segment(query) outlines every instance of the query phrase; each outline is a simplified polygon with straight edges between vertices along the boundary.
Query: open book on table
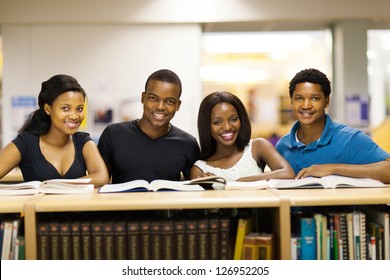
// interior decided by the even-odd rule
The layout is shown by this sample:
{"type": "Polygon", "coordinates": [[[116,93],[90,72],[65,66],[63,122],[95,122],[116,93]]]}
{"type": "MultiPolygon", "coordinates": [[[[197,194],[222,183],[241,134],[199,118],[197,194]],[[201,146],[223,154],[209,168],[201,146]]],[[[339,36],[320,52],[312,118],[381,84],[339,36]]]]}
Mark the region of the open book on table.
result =
{"type": "Polygon", "coordinates": [[[0,195],[30,195],[39,193],[54,194],[71,194],[92,193],[94,189],[94,185],[90,183],[91,179],[89,178],[82,178],[78,179],[55,179],[43,181],[28,181],[20,183],[14,184],[0,184],[0,195]]]}
{"type": "Polygon", "coordinates": [[[184,181],[175,181],[158,179],[151,182],[144,180],[135,180],[122,183],[111,184],[107,184],[103,186],[98,189],[98,193],[105,193],[128,192],[140,192],[155,191],[153,192],[162,191],[203,191],[208,189],[212,189],[212,185],[216,183],[224,185],[226,182],[224,178],[217,176],[208,176],[184,181]]]}
{"type": "Polygon", "coordinates": [[[286,189],[287,188],[358,188],[381,187],[385,187],[386,185],[380,181],[368,178],[357,178],[335,175],[329,175],[320,178],[314,177],[309,177],[298,179],[272,179],[268,181],[270,188],[286,189]]]}
{"type": "Polygon", "coordinates": [[[225,190],[239,190],[262,189],[274,188],[275,189],[288,189],[319,188],[354,188],[385,187],[386,185],[380,181],[368,178],[358,178],[348,177],[336,175],[330,175],[320,178],[313,177],[309,177],[298,179],[277,179],[263,180],[248,182],[241,182],[237,181],[231,182],[227,182],[225,186],[225,190]]]}

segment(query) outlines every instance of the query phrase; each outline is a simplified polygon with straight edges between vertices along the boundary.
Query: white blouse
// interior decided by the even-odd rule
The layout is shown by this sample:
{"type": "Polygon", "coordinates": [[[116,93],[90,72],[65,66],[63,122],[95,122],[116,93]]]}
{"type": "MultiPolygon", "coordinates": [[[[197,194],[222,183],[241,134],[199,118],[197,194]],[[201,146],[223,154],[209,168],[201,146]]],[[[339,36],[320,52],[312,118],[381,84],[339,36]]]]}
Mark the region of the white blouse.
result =
{"type": "MultiPolygon", "coordinates": [[[[233,166],[227,169],[220,168],[211,166],[206,163],[206,161],[200,160],[197,161],[193,164],[197,166],[205,173],[208,172],[224,178],[228,181],[235,181],[240,178],[249,176],[258,175],[262,173],[262,171],[257,164],[257,162],[253,159],[252,154],[252,139],[244,149],[243,154],[239,161],[233,166]]],[[[217,186],[212,186],[215,188],[217,186]]]]}

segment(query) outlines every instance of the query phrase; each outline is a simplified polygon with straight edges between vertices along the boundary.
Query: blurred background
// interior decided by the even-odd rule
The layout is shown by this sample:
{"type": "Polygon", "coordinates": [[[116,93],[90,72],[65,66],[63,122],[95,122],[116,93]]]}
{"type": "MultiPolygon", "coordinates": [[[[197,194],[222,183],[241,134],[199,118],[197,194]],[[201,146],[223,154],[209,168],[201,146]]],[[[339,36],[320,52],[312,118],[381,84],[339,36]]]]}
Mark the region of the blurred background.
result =
{"type": "Polygon", "coordinates": [[[307,68],[316,68],[326,73],[332,82],[331,104],[329,112],[334,120],[346,123],[365,131],[390,153],[390,127],[388,119],[390,112],[390,8],[390,0],[343,0],[339,1],[279,0],[131,0],[65,0],[0,0],[0,25],[1,141],[2,147],[14,138],[27,115],[37,107],[36,99],[42,82],[59,73],[68,74],[76,77],[88,94],[87,117],[81,129],[89,132],[96,141],[107,124],[141,117],[142,109],[140,99],[147,77],[156,70],[168,67],[179,75],[183,83],[182,106],[173,123],[197,137],[196,119],[200,102],[204,96],[214,91],[225,90],[238,95],[246,105],[253,125],[253,137],[266,137],[273,141],[288,132],[294,120],[290,107],[288,84],[297,71],[307,68]]]}

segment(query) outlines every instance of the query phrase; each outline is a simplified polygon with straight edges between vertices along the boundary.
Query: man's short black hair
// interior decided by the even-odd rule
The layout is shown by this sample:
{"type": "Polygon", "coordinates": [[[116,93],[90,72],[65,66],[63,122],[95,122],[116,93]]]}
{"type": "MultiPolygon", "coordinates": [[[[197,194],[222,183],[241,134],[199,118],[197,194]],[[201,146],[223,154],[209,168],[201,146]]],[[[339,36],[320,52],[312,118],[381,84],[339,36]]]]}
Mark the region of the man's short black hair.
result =
{"type": "Polygon", "coordinates": [[[331,84],[329,80],[325,74],[318,70],[313,68],[309,68],[311,69],[306,69],[299,72],[298,72],[290,82],[289,87],[289,94],[292,99],[293,92],[294,92],[297,84],[307,82],[320,85],[323,92],[325,96],[325,98],[328,98],[331,93],[331,84]]]}

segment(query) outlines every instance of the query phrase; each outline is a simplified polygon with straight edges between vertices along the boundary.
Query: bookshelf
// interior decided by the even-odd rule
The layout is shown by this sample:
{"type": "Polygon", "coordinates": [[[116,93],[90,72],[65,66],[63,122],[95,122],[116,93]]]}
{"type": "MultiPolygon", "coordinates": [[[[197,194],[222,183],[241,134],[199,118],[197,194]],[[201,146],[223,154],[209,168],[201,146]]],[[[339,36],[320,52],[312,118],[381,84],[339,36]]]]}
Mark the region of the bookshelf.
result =
{"type": "Polygon", "coordinates": [[[212,191],[198,192],[122,193],[100,194],[95,193],[79,195],[45,195],[0,197],[0,213],[19,213],[24,216],[25,224],[26,259],[37,259],[37,248],[36,221],[42,213],[78,212],[133,211],[150,210],[179,209],[235,208],[245,208],[270,209],[272,214],[273,228],[276,238],[276,259],[291,259],[290,241],[291,233],[291,207],[310,206],[372,205],[390,204],[390,188],[356,188],[354,189],[326,189],[316,190],[312,189],[276,190],[212,191]]]}
{"type": "MultiPolygon", "coordinates": [[[[36,224],[37,217],[40,213],[92,211],[128,211],[151,210],[178,209],[235,208],[271,208],[274,214],[277,226],[284,225],[281,220],[285,220],[287,213],[280,212],[280,198],[273,194],[267,191],[262,192],[256,191],[242,191],[238,192],[232,191],[207,191],[203,192],[160,192],[122,193],[100,194],[95,193],[82,195],[46,195],[41,197],[35,201],[34,207],[29,209],[30,221],[26,227],[26,233],[29,237],[26,236],[26,259],[37,259],[37,247],[36,224]]],[[[286,253],[282,249],[277,257],[283,258],[287,257],[286,253]]],[[[277,235],[281,238],[284,238],[282,233],[277,235]]],[[[281,228],[276,228],[275,231],[280,232],[281,228]]],[[[287,241],[278,241],[283,245],[287,241]]]]}

